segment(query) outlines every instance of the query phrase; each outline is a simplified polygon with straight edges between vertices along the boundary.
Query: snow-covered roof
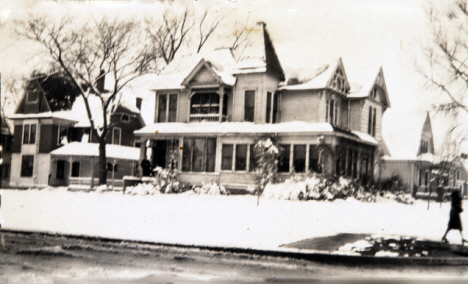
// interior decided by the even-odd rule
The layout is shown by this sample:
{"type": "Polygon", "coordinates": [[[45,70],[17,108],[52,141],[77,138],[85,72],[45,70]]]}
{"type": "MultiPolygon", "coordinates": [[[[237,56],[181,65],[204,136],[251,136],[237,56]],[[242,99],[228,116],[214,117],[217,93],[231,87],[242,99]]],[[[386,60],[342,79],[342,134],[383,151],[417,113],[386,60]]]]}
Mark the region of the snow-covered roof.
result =
{"type": "MultiPolygon", "coordinates": [[[[243,122],[226,122],[222,123],[214,122],[190,123],[156,123],[145,127],[134,132],[135,135],[181,135],[185,134],[196,135],[208,135],[245,134],[273,134],[277,133],[288,134],[328,134],[336,132],[330,123],[311,123],[298,121],[273,124],[259,124],[243,122]]],[[[369,144],[377,145],[377,141],[373,138],[363,133],[353,131],[348,135],[353,136],[369,144]]]]}
{"type": "Polygon", "coordinates": [[[23,119],[28,119],[47,118],[55,118],[65,120],[67,120],[71,122],[75,122],[79,121],[79,120],[75,114],[71,111],[63,111],[53,112],[50,111],[46,112],[37,113],[23,114],[13,114],[7,117],[12,120],[23,119]]]}
{"type": "Polygon", "coordinates": [[[185,88],[182,84],[183,82],[190,74],[199,63],[203,60],[211,65],[211,70],[217,74],[225,84],[232,85],[234,84],[236,79],[232,76],[231,69],[234,66],[235,62],[233,55],[229,49],[217,49],[215,50],[193,55],[176,57],[171,63],[167,65],[160,75],[154,75],[151,81],[148,80],[145,84],[148,89],[156,90],[171,89],[176,89],[185,88]]]}
{"type": "Polygon", "coordinates": [[[335,69],[339,63],[340,59],[330,62],[326,63],[317,65],[310,65],[305,69],[299,69],[291,70],[287,76],[290,79],[296,79],[301,83],[293,85],[286,85],[279,88],[282,90],[303,90],[322,89],[326,87],[335,69]]]}
{"type": "MultiPolygon", "coordinates": [[[[72,142],[57,149],[51,152],[52,155],[59,156],[78,156],[99,157],[99,144],[95,143],[88,143],[72,142]]],[[[138,148],[110,144],[106,144],[106,157],[109,158],[138,161],[140,154],[140,149],[138,148]]]]}
{"type": "Polygon", "coordinates": [[[398,159],[411,160],[418,159],[417,154],[418,154],[421,138],[422,131],[427,117],[427,113],[419,113],[421,114],[414,113],[410,114],[411,113],[388,113],[385,115],[398,116],[398,121],[409,121],[404,125],[388,124],[384,126],[383,137],[385,141],[393,159],[398,159]]]}

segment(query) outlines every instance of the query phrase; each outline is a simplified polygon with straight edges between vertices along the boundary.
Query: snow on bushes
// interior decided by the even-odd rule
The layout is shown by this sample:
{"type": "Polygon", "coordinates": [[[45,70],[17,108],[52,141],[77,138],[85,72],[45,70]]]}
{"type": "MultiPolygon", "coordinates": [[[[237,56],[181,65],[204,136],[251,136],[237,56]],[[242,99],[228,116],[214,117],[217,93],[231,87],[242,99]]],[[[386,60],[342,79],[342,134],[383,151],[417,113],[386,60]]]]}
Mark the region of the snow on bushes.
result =
{"type": "Polygon", "coordinates": [[[147,177],[143,178],[143,183],[133,186],[127,187],[125,191],[126,194],[137,195],[151,195],[161,193],[180,193],[185,191],[185,186],[177,180],[177,170],[173,169],[169,170],[158,167],[154,170],[155,176],[153,177],[147,177]]]}
{"type": "Polygon", "coordinates": [[[413,204],[414,200],[410,195],[403,192],[389,192],[379,191],[373,188],[368,189],[351,179],[343,177],[327,179],[322,177],[313,176],[301,181],[295,178],[291,178],[282,183],[266,185],[263,196],[270,199],[293,200],[319,200],[332,201],[338,199],[346,199],[352,197],[359,201],[368,202],[391,200],[407,204],[413,204]]]}
{"type": "Polygon", "coordinates": [[[193,192],[200,195],[200,194],[215,195],[225,195],[229,194],[228,192],[223,185],[217,185],[219,184],[212,182],[214,183],[209,183],[205,184],[200,187],[198,187],[194,186],[192,189],[193,192]]]}

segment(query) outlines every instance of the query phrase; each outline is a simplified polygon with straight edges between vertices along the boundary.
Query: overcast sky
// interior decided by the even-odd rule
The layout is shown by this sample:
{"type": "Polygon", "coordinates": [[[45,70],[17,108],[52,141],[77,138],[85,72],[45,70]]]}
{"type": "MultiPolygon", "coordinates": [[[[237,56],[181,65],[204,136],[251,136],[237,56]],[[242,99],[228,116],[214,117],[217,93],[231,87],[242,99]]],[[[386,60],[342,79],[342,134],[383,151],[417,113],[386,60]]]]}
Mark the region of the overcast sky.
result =
{"type": "MultiPolygon", "coordinates": [[[[174,5],[182,7],[189,5],[200,11],[207,5],[212,6],[211,10],[226,15],[218,32],[210,41],[207,48],[225,45],[229,41],[234,21],[249,17],[251,22],[264,21],[284,69],[289,70],[328,62],[342,57],[346,71],[357,70],[368,67],[376,74],[379,66],[383,67],[385,77],[392,106],[384,116],[384,131],[393,132],[403,127],[408,121],[406,114],[420,114],[429,110],[436,94],[425,89],[421,78],[415,70],[415,63],[420,56],[422,46],[428,43],[429,28],[426,12],[428,8],[426,1],[418,0],[407,1],[389,0],[357,0],[350,1],[324,0],[298,1],[269,0],[251,1],[245,0],[229,1],[225,0],[211,1],[188,1],[175,1],[174,5]]],[[[65,2],[0,0],[0,10],[2,22],[7,23],[16,15],[35,10],[40,10],[57,15],[71,10],[74,14],[100,13],[144,15],[160,13],[161,5],[159,1],[83,1],[65,2]]],[[[31,57],[31,47],[18,40],[5,30],[0,32],[0,71],[4,74],[11,72],[28,72],[39,60],[27,62],[31,57]]],[[[360,78],[358,72],[351,77],[360,78]]]]}

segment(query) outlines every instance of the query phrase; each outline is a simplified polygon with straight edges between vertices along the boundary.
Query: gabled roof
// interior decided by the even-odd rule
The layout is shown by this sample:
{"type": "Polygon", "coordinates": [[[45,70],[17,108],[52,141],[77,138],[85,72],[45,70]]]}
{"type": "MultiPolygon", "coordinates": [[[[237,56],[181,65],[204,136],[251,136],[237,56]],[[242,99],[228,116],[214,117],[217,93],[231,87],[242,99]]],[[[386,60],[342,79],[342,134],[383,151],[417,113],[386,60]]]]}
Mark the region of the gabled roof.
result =
{"type": "MultiPolygon", "coordinates": [[[[99,143],[88,143],[72,142],[61,147],[51,152],[52,155],[57,156],[82,156],[99,157],[99,143]]],[[[140,149],[138,148],[118,145],[110,144],[106,144],[106,158],[111,158],[129,160],[138,161],[140,154],[140,149]]]]}
{"type": "Polygon", "coordinates": [[[371,92],[375,85],[380,86],[383,90],[385,95],[383,104],[390,108],[390,102],[384,76],[383,69],[382,67],[375,68],[373,67],[365,66],[358,68],[348,67],[348,74],[350,81],[351,85],[351,89],[347,97],[352,99],[365,98],[370,97],[371,92]],[[376,75],[375,70],[378,70],[376,75]]]}
{"type": "Polygon", "coordinates": [[[148,80],[145,86],[149,89],[155,90],[176,89],[180,89],[185,87],[184,85],[193,78],[202,67],[209,67],[210,71],[226,84],[231,85],[235,84],[235,77],[231,75],[231,70],[235,63],[233,55],[230,49],[217,49],[212,51],[188,56],[183,56],[177,57],[162,71],[160,75],[153,75],[153,80],[148,80]]]}
{"type": "Polygon", "coordinates": [[[236,57],[236,64],[233,69],[233,74],[258,73],[267,72],[275,75],[282,81],[286,78],[275,50],[269,34],[266,29],[266,24],[263,22],[258,22],[256,28],[249,34],[246,45],[237,52],[236,57]]]}
{"type": "Polygon", "coordinates": [[[195,67],[182,82],[181,85],[186,86],[190,84],[192,80],[196,78],[196,77],[203,69],[211,76],[215,83],[228,85],[232,86],[236,83],[236,78],[230,74],[226,67],[220,66],[221,65],[216,66],[216,62],[212,63],[202,58],[198,64],[195,67]]]}
{"type": "MultiPolygon", "coordinates": [[[[424,154],[418,156],[424,126],[429,127],[431,134],[432,132],[431,119],[428,112],[423,114],[398,114],[400,121],[407,121],[403,128],[402,125],[388,125],[383,133],[383,137],[391,155],[391,159],[411,160],[426,159],[436,159],[433,157],[427,157],[429,156],[424,154]],[[402,118],[404,115],[405,119],[402,118]]],[[[433,156],[435,155],[428,153],[433,156]]]]}
{"type": "Polygon", "coordinates": [[[310,64],[306,70],[297,70],[293,71],[288,75],[289,79],[297,80],[300,84],[288,85],[283,86],[279,89],[284,90],[305,90],[324,89],[331,86],[333,76],[340,67],[343,71],[346,82],[347,80],[347,76],[343,64],[341,57],[339,59],[331,62],[314,66],[310,64]]]}

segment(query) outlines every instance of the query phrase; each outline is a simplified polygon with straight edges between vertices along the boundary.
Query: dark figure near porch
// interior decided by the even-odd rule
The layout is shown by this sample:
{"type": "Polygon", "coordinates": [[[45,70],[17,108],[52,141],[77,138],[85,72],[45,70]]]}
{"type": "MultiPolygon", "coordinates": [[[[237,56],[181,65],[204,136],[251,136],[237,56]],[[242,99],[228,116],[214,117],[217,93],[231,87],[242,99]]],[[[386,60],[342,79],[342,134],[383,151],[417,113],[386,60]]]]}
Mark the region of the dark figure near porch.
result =
{"type": "Polygon", "coordinates": [[[448,224],[447,229],[443,237],[442,238],[443,241],[447,242],[447,241],[446,237],[449,231],[453,229],[455,230],[459,230],[462,240],[462,244],[463,244],[468,241],[463,238],[462,229],[463,231],[460,215],[461,212],[463,212],[462,205],[462,199],[460,195],[460,191],[456,190],[452,192],[451,197],[451,203],[450,218],[448,224]]]}
{"type": "Polygon", "coordinates": [[[150,176],[151,170],[151,165],[149,160],[145,159],[141,161],[141,163],[142,173],[144,177],[150,176]]]}

